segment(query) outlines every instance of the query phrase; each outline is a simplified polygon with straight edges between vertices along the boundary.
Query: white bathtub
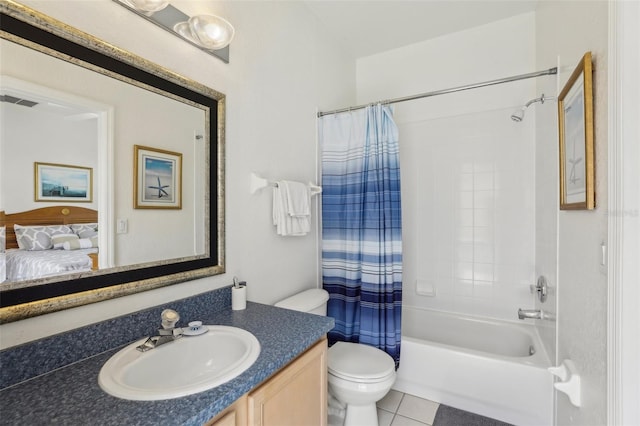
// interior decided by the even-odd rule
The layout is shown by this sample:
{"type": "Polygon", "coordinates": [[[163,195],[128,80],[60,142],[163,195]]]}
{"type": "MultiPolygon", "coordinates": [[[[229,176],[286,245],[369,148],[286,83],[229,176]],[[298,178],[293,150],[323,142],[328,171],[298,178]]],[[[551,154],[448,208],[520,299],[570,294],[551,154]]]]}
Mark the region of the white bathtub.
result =
{"type": "Polygon", "coordinates": [[[411,307],[403,307],[401,354],[400,364],[394,389],[444,404],[520,426],[540,426],[552,424],[552,377],[546,370],[550,365],[535,330],[531,325],[483,319],[411,307]]]}

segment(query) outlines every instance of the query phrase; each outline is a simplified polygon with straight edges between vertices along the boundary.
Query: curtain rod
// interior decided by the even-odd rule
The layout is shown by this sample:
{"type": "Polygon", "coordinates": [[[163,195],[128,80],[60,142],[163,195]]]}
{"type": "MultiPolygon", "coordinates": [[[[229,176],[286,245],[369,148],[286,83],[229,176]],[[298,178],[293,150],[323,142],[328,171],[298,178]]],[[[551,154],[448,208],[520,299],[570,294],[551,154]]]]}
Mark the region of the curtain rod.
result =
{"type": "Polygon", "coordinates": [[[424,93],[366,104],[328,111],[320,112],[316,113],[318,117],[365,108],[370,105],[379,103],[388,104],[403,102],[422,98],[429,97],[451,93],[483,87],[510,82],[525,79],[548,75],[553,75],[557,74],[557,67],[556,67],[545,70],[524,74],[473,84],[429,92],[424,93]]]}

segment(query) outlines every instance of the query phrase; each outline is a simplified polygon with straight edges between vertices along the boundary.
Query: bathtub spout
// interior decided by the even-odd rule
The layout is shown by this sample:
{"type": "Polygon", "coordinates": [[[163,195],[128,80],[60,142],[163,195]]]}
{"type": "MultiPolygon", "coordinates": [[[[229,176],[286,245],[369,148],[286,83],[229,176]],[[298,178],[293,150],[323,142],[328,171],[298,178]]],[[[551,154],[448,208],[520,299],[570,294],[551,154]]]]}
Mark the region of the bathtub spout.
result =
{"type": "Polygon", "coordinates": [[[524,309],[518,309],[518,317],[520,320],[529,319],[543,319],[544,316],[541,310],[524,309]]]}

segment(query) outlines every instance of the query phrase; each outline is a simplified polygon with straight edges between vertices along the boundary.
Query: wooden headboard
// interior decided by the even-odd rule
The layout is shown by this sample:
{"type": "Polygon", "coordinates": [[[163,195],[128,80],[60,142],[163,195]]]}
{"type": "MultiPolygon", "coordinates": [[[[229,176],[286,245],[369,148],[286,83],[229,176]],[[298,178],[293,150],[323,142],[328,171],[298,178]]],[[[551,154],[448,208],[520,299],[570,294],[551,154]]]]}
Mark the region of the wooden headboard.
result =
{"type": "Polygon", "coordinates": [[[26,226],[65,225],[79,223],[98,223],[98,213],[96,210],[74,206],[52,206],[21,212],[10,214],[4,214],[4,223],[6,227],[6,249],[18,248],[16,237],[14,229],[14,224],[26,226]]]}

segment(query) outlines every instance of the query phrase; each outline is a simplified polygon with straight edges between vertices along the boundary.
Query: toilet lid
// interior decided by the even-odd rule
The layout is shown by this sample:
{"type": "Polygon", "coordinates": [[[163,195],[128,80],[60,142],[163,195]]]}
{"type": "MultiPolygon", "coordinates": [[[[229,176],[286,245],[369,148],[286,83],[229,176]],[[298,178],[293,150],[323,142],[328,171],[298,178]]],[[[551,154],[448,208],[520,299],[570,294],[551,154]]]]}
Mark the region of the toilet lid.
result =
{"type": "Polygon", "coordinates": [[[385,352],[379,349],[369,345],[345,342],[337,342],[328,350],[328,369],[329,373],[339,377],[356,381],[369,381],[379,379],[383,379],[395,373],[395,363],[392,357],[385,352]]]}

